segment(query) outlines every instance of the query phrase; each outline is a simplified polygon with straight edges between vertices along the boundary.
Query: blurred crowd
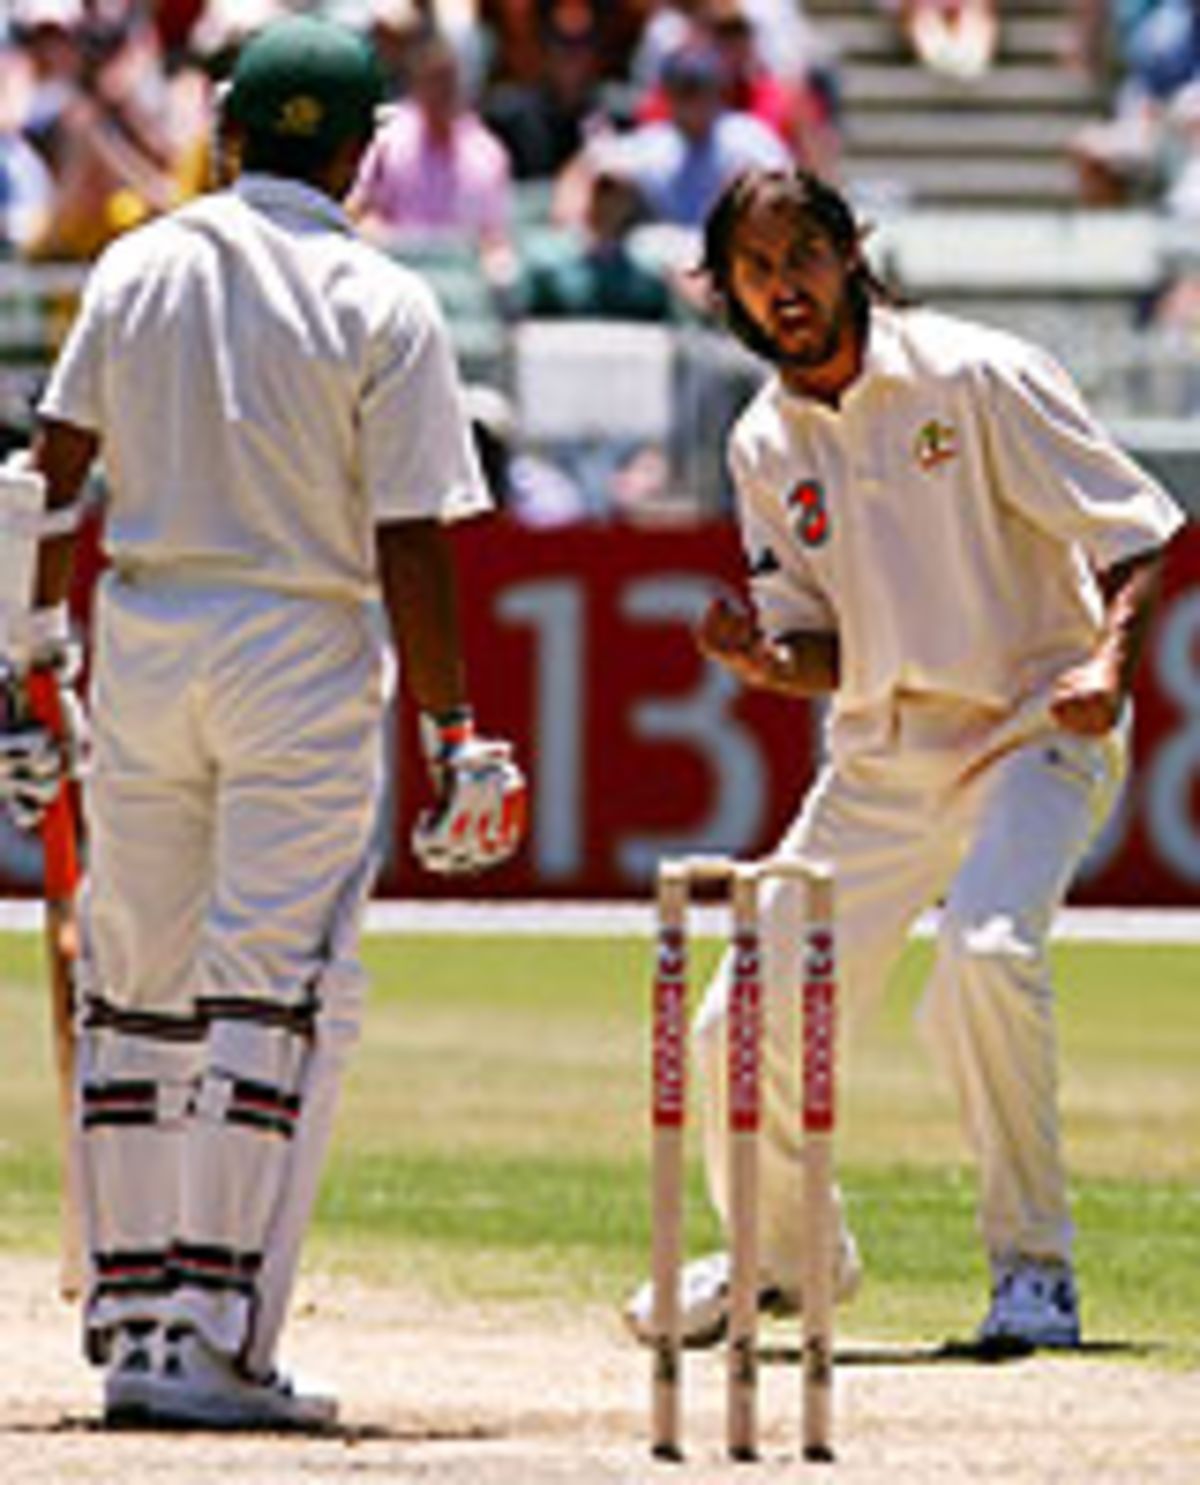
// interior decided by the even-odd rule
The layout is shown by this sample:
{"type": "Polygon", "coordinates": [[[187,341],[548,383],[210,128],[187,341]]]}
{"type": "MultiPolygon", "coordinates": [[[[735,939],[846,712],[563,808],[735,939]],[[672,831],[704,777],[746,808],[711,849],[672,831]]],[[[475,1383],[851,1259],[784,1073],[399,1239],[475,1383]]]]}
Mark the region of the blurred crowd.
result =
{"type": "MultiPolygon", "coordinates": [[[[116,232],[205,188],[214,178],[215,95],[246,35],[288,10],[314,10],[372,35],[386,69],[392,98],[351,208],[380,240],[452,232],[477,244],[490,277],[504,284],[520,269],[516,228],[533,214],[603,243],[607,255],[626,222],[694,229],[723,181],[744,165],[797,160],[837,179],[841,172],[839,66],[834,47],[795,0],[212,0],[0,0],[0,252],[26,258],[87,260],[116,232]]],[[[1081,205],[1153,202],[1187,220],[1200,215],[1200,6],[1195,0],[1063,0],[1069,16],[1064,64],[1102,86],[1109,113],[1081,130],[1071,146],[1081,205]]],[[[984,77],[1002,46],[1003,15],[995,0],[862,0],[892,16],[913,60],[964,84],[984,77]]],[[[568,309],[594,290],[589,275],[540,273],[531,293],[568,309]]],[[[624,299],[622,274],[601,273],[594,293],[624,299]]],[[[634,281],[628,291],[637,310],[648,314],[659,297],[634,281]]]]}
{"type": "MultiPolygon", "coordinates": [[[[389,97],[348,206],[363,231],[386,248],[445,264],[458,253],[468,293],[485,293],[488,313],[505,320],[595,317],[660,324],[704,313],[693,273],[699,225],[722,186],[746,166],[800,163],[844,184],[840,69],[836,48],[795,0],[256,0],[0,0],[0,255],[19,262],[88,262],[112,236],[217,184],[231,171],[219,120],[222,86],[246,37],[278,15],[313,11],[370,35],[385,69],[389,97]]],[[[1102,84],[1110,113],[1081,130],[1071,145],[1081,206],[1148,203],[1188,221],[1200,215],[1200,0],[1062,0],[1069,19],[1063,64],[1102,84]]],[[[959,87],[978,84],[1003,54],[1005,15],[997,0],[861,0],[864,7],[889,16],[909,57],[959,87]]],[[[506,458],[496,463],[532,511],[569,505],[561,482],[538,480],[532,462],[506,458]]],[[[1160,320],[1200,328],[1200,279],[1189,271],[1154,310],[1160,320]]],[[[479,426],[512,444],[512,416],[494,408],[479,426]]],[[[643,491],[649,466],[639,457],[612,479],[643,491]]]]}
{"type": "MultiPolygon", "coordinates": [[[[837,58],[793,0],[327,0],[0,0],[0,253],[19,262],[87,262],[117,234],[227,179],[236,167],[221,119],[223,85],[246,38],[274,18],[297,10],[319,14],[370,35],[385,70],[388,98],[347,207],[363,233],[428,269],[444,302],[456,260],[466,292],[487,297],[480,322],[587,317],[658,324],[702,311],[693,276],[698,228],[723,185],[746,166],[802,164],[836,177],[840,168],[837,58]]],[[[665,487],[667,459],[643,440],[611,444],[598,466],[590,449],[550,467],[516,446],[513,410],[494,386],[478,406],[476,426],[499,492],[531,521],[563,519],[651,499],[665,487]]]]}
{"type": "MultiPolygon", "coordinates": [[[[745,165],[797,160],[835,174],[839,163],[836,59],[792,0],[635,0],[605,4],[571,0],[202,0],[9,0],[0,7],[0,242],[7,254],[38,259],[88,259],[113,235],[211,185],[216,170],[219,87],[246,36],[276,15],[299,10],[320,13],[371,34],[386,68],[391,99],[350,207],[368,232],[385,241],[412,234],[456,233],[477,242],[490,275],[505,283],[515,272],[514,224],[531,198],[555,223],[602,237],[636,205],[638,219],[695,227],[725,178],[745,165]]],[[[630,294],[645,308],[653,301],[634,283],[630,294]]],[[[605,275],[601,295],[615,290],[605,275]]]]}
{"type": "Polygon", "coordinates": [[[1111,100],[1109,116],[1083,129],[1075,140],[1073,153],[1084,204],[1106,206],[1151,202],[1176,215],[1191,219],[1200,218],[1200,9],[1195,0],[1073,0],[1073,23],[1067,62],[1081,73],[1101,79],[1111,100]]]}
{"type": "MultiPolygon", "coordinates": [[[[1073,140],[1072,152],[1082,205],[1096,207],[1147,206],[1187,229],[1200,223],[1200,0],[1073,0],[1067,64],[1085,76],[1101,80],[1110,103],[1107,116],[1084,127],[1073,140]]],[[[1200,338],[1200,258],[1190,250],[1146,309],[1147,324],[1193,346],[1200,338]]]]}

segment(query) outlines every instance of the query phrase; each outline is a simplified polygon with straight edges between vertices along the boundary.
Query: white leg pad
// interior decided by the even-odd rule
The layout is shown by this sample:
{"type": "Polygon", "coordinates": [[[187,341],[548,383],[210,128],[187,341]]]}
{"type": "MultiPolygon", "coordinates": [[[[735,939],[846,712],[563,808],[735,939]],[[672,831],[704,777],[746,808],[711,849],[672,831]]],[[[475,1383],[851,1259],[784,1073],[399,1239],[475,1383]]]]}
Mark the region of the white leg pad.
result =
{"type": "Polygon", "coordinates": [[[85,1327],[102,1353],[103,1338],[115,1323],[157,1316],[170,1290],[170,1253],[179,1214],[178,1166],[201,1049],[202,1028],[192,1019],[118,1010],[102,1002],[92,1002],[85,1017],[79,1045],[81,1190],[91,1272],[85,1327]]]}
{"type": "Polygon", "coordinates": [[[366,979],[356,956],[361,914],[375,870],[375,861],[367,859],[346,886],[333,918],[324,961],[311,987],[310,1018],[290,1031],[227,1018],[213,1023],[209,1066],[187,1148],[184,1213],[177,1246],[179,1280],[173,1303],[173,1318],[189,1321],[221,1352],[238,1355],[255,1375],[270,1372],[295,1283],[301,1247],[316,1194],[347,1058],[360,1033],[366,979]]]}
{"type": "Polygon", "coordinates": [[[331,924],[327,960],[316,986],[321,1009],[302,1084],[302,1113],[291,1147],[287,1176],[270,1217],[251,1328],[242,1355],[252,1374],[270,1372],[296,1280],[302,1246],[316,1196],[346,1063],[360,1036],[367,981],[357,954],[362,915],[376,871],[376,861],[368,857],[345,888],[331,924]]]}
{"type": "Polygon", "coordinates": [[[190,1320],[223,1354],[239,1353],[248,1334],[269,1221],[283,1188],[294,1138],[303,1118],[304,1075],[314,1036],[315,1004],[287,1007],[265,993],[202,1003],[210,1021],[206,1064],[184,1138],[183,1185],[180,1218],[172,1255],[175,1318],[190,1320]]]}

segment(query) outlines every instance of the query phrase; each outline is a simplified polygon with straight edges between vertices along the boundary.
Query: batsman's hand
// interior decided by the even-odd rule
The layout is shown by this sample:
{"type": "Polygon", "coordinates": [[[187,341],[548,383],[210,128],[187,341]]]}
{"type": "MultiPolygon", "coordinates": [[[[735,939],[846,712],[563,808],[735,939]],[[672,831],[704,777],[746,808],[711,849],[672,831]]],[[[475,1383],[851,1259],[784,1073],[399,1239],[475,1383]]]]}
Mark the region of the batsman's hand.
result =
{"type": "Polygon", "coordinates": [[[30,833],[37,832],[47,811],[57,797],[65,776],[61,750],[56,739],[41,725],[31,724],[14,728],[6,726],[0,734],[0,804],[18,829],[30,833]]]}
{"type": "Polygon", "coordinates": [[[424,869],[438,875],[473,875],[503,863],[515,853],[524,838],[527,818],[527,785],[522,771],[513,758],[509,742],[477,736],[465,708],[449,719],[421,718],[422,745],[438,797],[432,808],[420,814],[412,834],[412,850],[424,869]]]}
{"type": "Polygon", "coordinates": [[[0,803],[19,830],[36,832],[64,784],[82,777],[89,748],[89,733],[85,713],[73,686],[79,667],[79,651],[69,640],[56,638],[17,656],[0,657],[0,803]],[[31,711],[29,700],[30,679],[34,676],[48,677],[55,690],[61,730],[55,733],[31,711]]]}

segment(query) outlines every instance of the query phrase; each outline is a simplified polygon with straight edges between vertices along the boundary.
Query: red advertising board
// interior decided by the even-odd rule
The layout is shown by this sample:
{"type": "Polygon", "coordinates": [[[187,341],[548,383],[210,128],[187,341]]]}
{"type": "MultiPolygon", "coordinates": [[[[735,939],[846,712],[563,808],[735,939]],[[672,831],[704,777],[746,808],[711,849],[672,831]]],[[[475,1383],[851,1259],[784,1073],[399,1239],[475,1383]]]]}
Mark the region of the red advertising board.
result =
{"type": "MultiPolygon", "coordinates": [[[[723,522],[695,528],[645,531],[613,526],[534,532],[484,525],[461,532],[459,543],[473,691],[482,725],[515,739],[530,771],[533,789],[532,838],[520,862],[478,884],[480,894],[616,898],[645,891],[657,854],[686,848],[756,853],[771,847],[789,821],[814,768],[820,727],[814,708],[742,690],[698,657],[688,631],[705,601],[721,584],[739,585],[741,562],[733,529],[723,522]]],[[[1200,906],[1200,528],[1192,526],[1173,547],[1165,597],[1141,671],[1137,697],[1135,768],[1121,808],[1093,852],[1071,896],[1075,902],[1200,906]]],[[[402,783],[414,777],[410,736],[401,751],[394,854],[383,887],[406,896],[444,892],[444,885],[420,880],[402,849],[413,807],[402,783]]]]}
{"type": "Polygon", "coordinates": [[[1140,671],[1135,698],[1134,765],[1120,806],[1091,853],[1071,898],[1080,903],[1200,906],[1200,526],[1193,522],[1173,545],[1167,567],[1165,593],[1140,671]]]}
{"type": "MultiPolygon", "coordinates": [[[[531,839],[520,861],[478,883],[482,894],[611,898],[643,890],[660,852],[687,849],[762,850],[780,834],[813,767],[813,720],[807,707],[763,695],[749,695],[698,655],[689,629],[713,592],[738,579],[740,556],[732,528],[724,524],[655,531],[590,525],[535,532],[483,524],[457,533],[472,694],[482,728],[513,738],[531,777],[531,839]]],[[[394,816],[398,849],[385,874],[384,889],[415,895],[445,892],[445,884],[418,880],[402,847],[423,787],[409,722],[400,744],[394,816]]]]}
{"type": "MultiPolygon", "coordinates": [[[[659,853],[693,848],[755,854],[770,847],[791,818],[815,765],[818,718],[810,707],[745,691],[697,655],[689,631],[706,600],[722,584],[738,585],[741,565],[735,535],[727,523],[651,531],[604,525],[531,532],[494,521],[457,532],[472,692],[483,727],[515,741],[532,785],[532,838],[518,861],[474,883],[453,883],[448,895],[611,898],[644,893],[659,853]]],[[[1142,669],[1137,694],[1136,768],[1122,807],[1096,848],[1073,894],[1074,901],[1113,904],[1200,905],[1200,529],[1193,527],[1173,547],[1167,592],[1142,669]]],[[[385,817],[387,859],[379,890],[385,895],[446,896],[447,884],[418,873],[406,847],[412,817],[427,797],[407,709],[392,751],[396,765],[385,817]]],[[[36,878],[34,847],[0,825],[0,892],[29,891],[36,878]]]]}

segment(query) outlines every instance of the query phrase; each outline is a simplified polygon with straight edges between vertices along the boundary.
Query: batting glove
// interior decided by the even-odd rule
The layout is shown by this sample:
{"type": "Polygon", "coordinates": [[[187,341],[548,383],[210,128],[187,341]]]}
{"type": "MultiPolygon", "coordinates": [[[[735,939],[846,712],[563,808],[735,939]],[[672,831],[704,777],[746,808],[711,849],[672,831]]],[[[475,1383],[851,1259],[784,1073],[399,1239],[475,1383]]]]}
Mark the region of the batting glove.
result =
{"type": "Polygon", "coordinates": [[[34,725],[15,731],[0,733],[0,802],[16,827],[22,831],[35,832],[61,788],[64,775],[61,751],[56,740],[44,728],[34,725]]]}
{"type": "Polygon", "coordinates": [[[514,854],[524,837],[527,813],[527,787],[522,771],[513,759],[509,742],[479,737],[475,732],[472,715],[466,707],[440,718],[423,714],[420,720],[421,745],[438,797],[436,804],[418,818],[412,834],[412,850],[424,869],[439,875],[474,874],[500,864],[514,854]]]}
{"type": "Polygon", "coordinates": [[[65,782],[78,779],[84,771],[89,739],[86,717],[73,686],[80,664],[78,646],[73,642],[64,608],[34,612],[24,620],[19,636],[9,635],[9,654],[0,657],[0,804],[20,830],[35,832],[65,782]],[[53,686],[60,727],[56,732],[31,712],[29,693],[32,677],[48,678],[53,686]]]}

